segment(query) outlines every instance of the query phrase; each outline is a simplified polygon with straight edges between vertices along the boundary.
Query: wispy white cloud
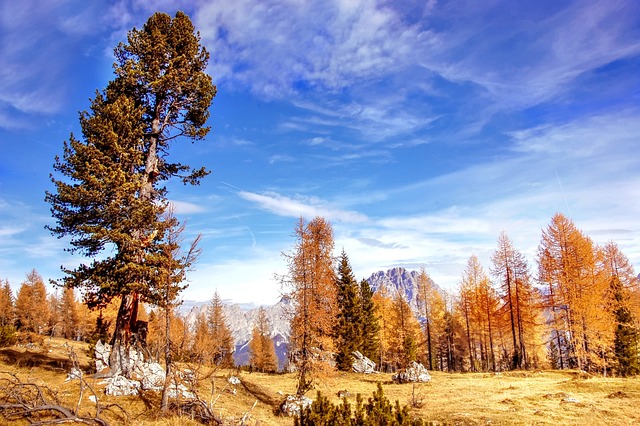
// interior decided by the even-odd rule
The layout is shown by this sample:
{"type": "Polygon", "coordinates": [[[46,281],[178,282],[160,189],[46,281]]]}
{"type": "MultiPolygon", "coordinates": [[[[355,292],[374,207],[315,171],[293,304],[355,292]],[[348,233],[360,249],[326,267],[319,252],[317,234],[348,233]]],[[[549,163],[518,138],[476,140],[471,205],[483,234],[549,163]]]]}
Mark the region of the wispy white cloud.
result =
{"type": "Polygon", "coordinates": [[[273,164],[281,162],[292,162],[296,160],[293,156],[285,154],[275,154],[271,156],[268,159],[269,164],[273,164]]]}
{"type": "Polygon", "coordinates": [[[0,108],[11,110],[29,114],[51,114],[59,111],[65,101],[65,94],[68,87],[62,75],[70,64],[70,51],[72,51],[74,34],[77,30],[64,23],[70,18],[61,18],[62,10],[66,5],[58,3],[45,3],[27,0],[22,2],[3,2],[1,16],[2,26],[0,30],[3,40],[0,46],[0,108]]]}
{"type": "Polygon", "coordinates": [[[183,215],[202,213],[206,211],[206,209],[203,205],[185,201],[173,200],[168,201],[174,208],[176,214],[185,214],[183,215]]]}
{"type": "Polygon", "coordinates": [[[598,161],[605,160],[609,157],[616,158],[616,162],[623,159],[637,147],[640,130],[640,112],[631,110],[618,112],[614,114],[610,113],[583,118],[561,125],[546,124],[535,128],[517,131],[510,133],[515,142],[514,149],[522,152],[539,153],[554,156],[561,156],[565,161],[568,157],[591,158],[598,161]]]}
{"type": "Polygon", "coordinates": [[[280,216],[296,218],[303,217],[310,219],[317,216],[323,217],[329,220],[334,221],[353,223],[363,222],[367,220],[367,216],[355,211],[348,211],[333,207],[324,201],[313,197],[301,197],[298,199],[293,199],[274,192],[269,192],[260,194],[244,191],[237,193],[241,198],[256,204],[263,209],[280,216]]]}
{"type": "Polygon", "coordinates": [[[0,227],[0,237],[7,237],[20,234],[20,233],[24,232],[27,228],[24,226],[19,225],[17,226],[4,226],[0,227]]]}
{"type": "Polygon", "coordinates": [[[249,0],[242,0],[232,3],[215,1],[207,4],[197,11],[195,18],[204,40],[216,54],[212,68],[218,79],[229,79],[250,85],[257,92],[276,97],[293,92],[298,82],[334,89],[348,87],[357,80],[368,79],[406,63],[412,52],[411,47],[419,37],[427,37],[418,28],[403,23],[400,15],[392,8],[371,0],[348,1],[265,1],[257,3],[249,0]]]}
{"type": "MultiPolygon", "coordinates": [[[[556,5],[555,12],[542,14],[531,4],[519,6],[506,1],[495,2],[492,6],[485,5],[481,8],[456,5],[454,11],[459,12],[457,24],[445,32],[440,39],[443,43],[431,51],[431,55],[420,55],[422,64],[446,78],[455,81],[467,81],[479,85],[503,108],[519,108],[537,104],[559,94],[565,93],[578,76],[617,60],[640,54],[640,45],[634,28],[639,10],[637,2],[620,0],[619,1],[571,2],[556,5]]],[[[445,8],[446,13],[454,12],[445,8]]]]}

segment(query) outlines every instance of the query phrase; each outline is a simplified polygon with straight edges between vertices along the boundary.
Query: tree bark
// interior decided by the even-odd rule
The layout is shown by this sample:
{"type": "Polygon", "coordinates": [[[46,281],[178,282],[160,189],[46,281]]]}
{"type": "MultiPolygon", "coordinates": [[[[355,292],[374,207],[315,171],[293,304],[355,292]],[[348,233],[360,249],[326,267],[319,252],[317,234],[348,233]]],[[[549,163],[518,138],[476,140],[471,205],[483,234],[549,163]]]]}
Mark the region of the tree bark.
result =
{"type": "Polygon", "coordinates": [[[138,322],[137,318],[139,301],[139,296],[136,292],[128,295],[123,295],[116,320],[116,327],[111,342],[111,351],[109,359],[110,377],[119,374],[129,375],[129,353],[133,334],[137,332],[137,328],[138,322]]]}

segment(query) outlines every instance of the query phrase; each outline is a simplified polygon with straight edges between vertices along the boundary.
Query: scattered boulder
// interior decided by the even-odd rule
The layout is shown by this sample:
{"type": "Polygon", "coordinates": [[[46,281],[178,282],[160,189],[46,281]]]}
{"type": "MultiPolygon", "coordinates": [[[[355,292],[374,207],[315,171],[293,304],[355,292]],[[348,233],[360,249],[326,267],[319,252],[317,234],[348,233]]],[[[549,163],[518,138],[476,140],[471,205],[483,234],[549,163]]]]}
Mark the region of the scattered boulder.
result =
{"type": "Polygon", "coordinates": [[[141,388],[144,390],[149,390],[160,391],[163,389],[166,376],[165,370],[163,368],[160,364],[156,362],[150,363],[144,363],[141,367],[141,377],[142,375],[141,384],[141,388]]]}
{"type": "Polygon", "coordinates": [[[131,380],[121,375],[117,375],[113,377],[106,380],[107,384],[104,391],[106,395],[115,396],[129,396],[138,395],[140,390],[141,386],[140,382],[136,380],[131,380]]]}
{"type": "Polygon", "coordinates": [[[426,383],[431,381],[431,377],[428,371],[422,364],[412,361],[405,369],[392,376],[392,380],[396,383],[426,383]]]}
{"type": "Polygon", "coordinates": [[[312,405],[312,400],[302,395],[288,395],[285,401],[281,404],[280,408],[282,413],[288,417],[299,416],[302,410],[312,405]]]}
{"type": "Polygon", "coordinates": [[[168,390],[168,395],[170,399],[186,399],[191,400],[196,399],[196,395],[188,389],[183,383],[178,383],[172,382],[168,390]]]}
{"type": "Polygon", "coordinates": [[[352,365],[352,370],[357,373],[371,374],[375,372],[376,363],[372,361],[368,358],[358,351],[352,353],[354,359],[352,365]]]}

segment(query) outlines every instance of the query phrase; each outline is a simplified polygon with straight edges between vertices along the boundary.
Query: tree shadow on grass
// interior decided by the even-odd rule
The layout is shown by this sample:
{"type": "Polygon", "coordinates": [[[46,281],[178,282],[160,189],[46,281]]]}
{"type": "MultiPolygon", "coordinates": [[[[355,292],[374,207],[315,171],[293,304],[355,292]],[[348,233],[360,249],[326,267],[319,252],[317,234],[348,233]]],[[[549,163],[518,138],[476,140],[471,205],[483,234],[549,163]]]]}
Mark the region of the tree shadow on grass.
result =
{"type": "Polygon", "coordinates": [[[5,363],[20,368],[25,368],[38,367],[54,371],[69,371],[72,365],[72,361],[68,357],[64,358],[40,352],[22,351],[10,348],[2,348],[0,351],[0,359],[5,363]]]}

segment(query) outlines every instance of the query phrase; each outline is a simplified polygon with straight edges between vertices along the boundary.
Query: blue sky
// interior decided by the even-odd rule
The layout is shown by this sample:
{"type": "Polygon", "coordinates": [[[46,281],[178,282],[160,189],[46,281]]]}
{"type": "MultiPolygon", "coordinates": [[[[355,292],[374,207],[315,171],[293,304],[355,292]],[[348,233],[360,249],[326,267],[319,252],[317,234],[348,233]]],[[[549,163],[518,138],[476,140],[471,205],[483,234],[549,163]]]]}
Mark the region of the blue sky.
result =
{"type": "Polygon", "coordinates": [[[640,270],[640,38],[640,3],[636,1],[384,1],[380,0],[92,1],[45,1],[1,2],[0,11],[0,275],[16,288],[33,267],[46,278],[60,278],[60,265],[75,266],[84,260],[64,253],[67,242],[52,237],[43,227],[52,222],[44,196],[54,160],[71,131],[79,136],[78,111],[88,109],[90,98],[112,78],[113,49],[133,26],[140,27],[154,11],[189,13],[211,55],[209,70],[219,90],[211,110],[211,132],[204,142],[175,144],[173,158],[214,171],[199,187],[170,186],[170,199],[176,204],[179,217],[188,220],[188,238],[202,232],[203,251],[184,299],[209,300],[216,288],[222,297],[237,302],[274,303],[282,290],[273,275],[287,271],[281,253],[291,250],[296,218],[321,215],[333,223],[337,254],[344,247],[358,279],[398,265],[413,270],[423,266],[441,287],[454,290],[470,255],[476,254],[487,269],[499,233],[504,229],[535,270],[535,255],[541,233],[555,212],[563,212],[599,244],[614,240],[640,270]]]}

